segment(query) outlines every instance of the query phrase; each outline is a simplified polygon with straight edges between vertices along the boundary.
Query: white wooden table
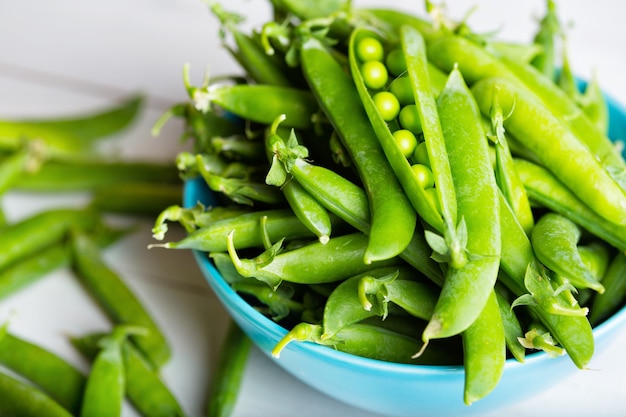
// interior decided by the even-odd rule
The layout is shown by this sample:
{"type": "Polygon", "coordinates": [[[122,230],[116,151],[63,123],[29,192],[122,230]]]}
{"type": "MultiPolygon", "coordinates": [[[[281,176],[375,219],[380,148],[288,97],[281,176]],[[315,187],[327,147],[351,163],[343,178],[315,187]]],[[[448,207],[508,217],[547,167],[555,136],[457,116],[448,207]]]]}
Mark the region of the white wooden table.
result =
{"type": "MultiPolygon", "coordinates": [[[[186,99],[182,81],[182,65],[190,62],[192,78],[198,85],[207,64],[215,76],[240,71],[219,44],[217,23],[201,0],[112,0],[105,2],[70,0],[34,0],[0,1],[0,117],[71,115],[97,109],[140,91],[147,96],[146,107],[134,126],[115,139],[107,150],[131,158],[170,161],[181,148],[178,139],[181,127],[178,121],[168,123],[159,138],[152,138],[149,131],[157,117],[172,104],[186,99]]],[[[139,231],[105,251],[106,260],[128,281],[162,326],[173,347],[173,358],[164,368],[163,376],[190,416],[201,416],[208,383],[213,371],[227,321],[226,313],[205,282],[188,251],[149,250],[151,221],[145,221],[139,231]]],[[[13,315],[12,332],[56,352],[84,370],[87,366],[66,341],[66,335],[105,330],[110,325],[69,272],[62,269],[10,298],[0,302],[0,322],[13,315]]],[[[559,3],[562,20],[575,22],[569,37],[571,62],[577,73],[587,78],[595,68],[605,89],[626,104],[626,82],[623,74],[626,61],[625,3],[618,0],[570,0],[559,3]]],[[[514,416],[559,415],[578,416],[618,416],[626,404],[626,361],[623,355],[626,330],[608,349],[594,358],[589,371],[580,371],[553,388],[525,402],[494,414],[514,416]]],[[[372,415],[319,394],[279,369],[272,361],[253,349],[235,412],[235,417],[290,416],[311,417],[323,415],[348,417],[372,415]]],[[[473,3],[479,6],[469,23],[484,31],[500,29],[502,38],[527,41],[535,30],[535,21],[544,11],[544,1],[447,0],[448,7],[457,18],[473,3]]],[[[51,206],[81,204],[87,197],[73,194],[37,195],[10,193],[3,204],[12,221],[51,206]]],[[[257,25],[269,18],[268,0],[229,0],[226,7],[247,13],[249,26],[257,25]]],[[[422,12],[421,1],[397,0],[394,7],[422,12]]],[[[393,2],[354,0],[357,5],[389,5],[393,2]]],[[[126,407],[124,416],[136,415],[130,407],[126,407]]]]}

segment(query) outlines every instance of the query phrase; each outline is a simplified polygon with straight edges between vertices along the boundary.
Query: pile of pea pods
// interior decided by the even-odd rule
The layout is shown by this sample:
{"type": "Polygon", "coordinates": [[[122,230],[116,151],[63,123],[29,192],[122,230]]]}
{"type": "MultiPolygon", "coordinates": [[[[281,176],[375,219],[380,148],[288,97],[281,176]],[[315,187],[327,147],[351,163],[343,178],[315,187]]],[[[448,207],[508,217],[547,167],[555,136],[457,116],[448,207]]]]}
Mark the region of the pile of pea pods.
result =
{"type": "Polygon", "coordinates": [[[4,318],[0,328],[0,415],[26,417],[119,416],[126,398],[144,416],[184,416],[182,408],[160,375],[160,369],[171,357],[169,343],[141,299],[126,283],[125,278],[104,260],[104,250],[137,230],[138,215],[152,219],[164,208],[181,200],[181,183],[174,163],[165,164],[115,158],[102,154],[99,144],[130,126],[142,109],[143,98],[138,95],[96,112],[57,119],[40,119],[0,120],[0,191],[2,198],[10,192],[25,193],[42,196],[60,193],[79,193],[88,197],[85,206],[65,205],[48,207],[13,221],[3,216],[0,231],[0,303],[59,269],[68,268],[93,299],[95,308],[100,309],[110,320],[110,332],[68,336],[71,343],[90,365],[87,370],[80,369],[52,350],[21,337],[11,331],[11,318],[4,318]]]}
{"type": "Polygon", "coordinates": [[[364,9],[342,0],[312,1],[272,0],[273,19],[247,34],[239,27],[242,17],[211,1],[210,10],[220,19],[224,45],[241,66],[242,74],[207,80],[195,87],[184,73],[189,100],[175,106],[162,118],[178,117],[186,121],[185,137],[193,141],[193,150],[180,153],[175,160],[183,179],[201,178],[217,200],[216,206],[168,207],[158,216],[153,232],[156,240],[165,240],[168,222],[179,222],[189,233],[180,241],[154,244],[166,248],[205,251],[228,284],[250,303],[290,331],[272,352],[277,357],[286,344],[304,340],[373,359],[416,364],[462,364],[465,369],[465,403],[470,404],[488,395],[498,383],[508,357],[523,362],[526,355],[540,350],[555,356],[567,354],[578,368],[586,368],[595,350],[592,329],[623,305],[626,295],[626,163],[617,145],[608,136],[608,104],[595,78],[582,86],[569,67],[555,2],[549,1],[532,44],[509,43],[474,31],[465,21],[450,21],[441,7],[426,0],[422,16],[386,8],[364,9]]]}

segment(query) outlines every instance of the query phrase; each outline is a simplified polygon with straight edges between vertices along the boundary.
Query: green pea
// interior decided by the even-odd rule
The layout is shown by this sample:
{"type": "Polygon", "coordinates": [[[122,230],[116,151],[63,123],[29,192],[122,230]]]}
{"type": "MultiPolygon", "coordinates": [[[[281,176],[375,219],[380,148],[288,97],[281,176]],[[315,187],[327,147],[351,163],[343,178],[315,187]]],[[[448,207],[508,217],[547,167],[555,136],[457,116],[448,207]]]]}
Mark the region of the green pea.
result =
{"type": "Polygon", "coordinates": [[[369,61],[362,64],[361,69],[360,68],[364,80],[367,87],[371,89],[376,90],[383,88],[387,84],[388,80],[388,74],[387,69],[383,63],[379,61],[369,61]]]}
{"type": "Polygon", "coordinates": [[[404,106],[410,104],[414,104],[415,100],[411,86],[410,78],[406,74],[396,78],[390,83],[389,87],[389,91],[395,95],[398,99],[400,105],[404,106]]]}
{"type": "Polygon", "coordinates": [[[403,128],[408,130],[416,134],[422,133],[422,127],[416,104],[410,104],[403,107],[400,111],[399,116],[398,115],[400,124],[403,128]]]}
{"type": "Polygon", "coordinates": [[[393,132],[393,136],[397,143],[404,156],[408,158],[413,154],[417,145],[417,140],[414,134],[410,130],[404,129],[400,129],[393,132]]]}
{"type": "Polygon", "coordinates": [[[390,92],[386,91],[382,91],[377,93],[373,96],[373,100],[379,112],[385,121],[391,121],[395,119],[400,112],[400,105],[398,100],[396,96],[390,92]]]}
{"type": "Polygon", "coordinates": [[[361,39],[359,43],[356,46],[356,50],[357,56],[360,60],[364,62],[371,61],[382,61],[384,57],[384,51],[382,43],[378,39],[371,37],[367,37],[361,39]]]}
{"type": "Polygon", "coordinates": [[[426,142],[422,141],[416,147],[412,159],[417,163],[426,166],[430,168],[430,161],[428,155],[427,147],[426,142]]]}
{"type": "Polygon", "coordinates": [[[417,178],[419,183],[425,189],[434,187],[434,178],[432,172],[428,166],[420,164],[413,164],[411,167],[417,178]]]}
{"type": "Polygon", "coordinates": [[[407,71],[407,66],[405,58],[401,48],[395,48],[390,51],[385,58],[385,62],[389,72],[395,76],[399,76],[407,71]]]}

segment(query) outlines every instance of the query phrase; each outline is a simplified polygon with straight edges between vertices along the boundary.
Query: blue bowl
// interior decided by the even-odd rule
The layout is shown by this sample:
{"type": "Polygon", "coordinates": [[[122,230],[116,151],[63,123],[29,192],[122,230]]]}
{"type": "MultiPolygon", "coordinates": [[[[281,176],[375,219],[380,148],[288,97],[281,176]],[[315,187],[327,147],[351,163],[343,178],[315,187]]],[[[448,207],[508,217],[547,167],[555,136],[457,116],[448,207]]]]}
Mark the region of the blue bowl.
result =
{"type": "MultiPolygon", "coordinates": [[[[305,342],[288,344],[278,359],[272,358],[271,350],[286,335],[287,330],[257,311],[234,291],[215,268],[205,253],[194,251],[195,258],[208,283],[234,320],[258,347],[282,368],[306,384],[338,400],[369,411],[391,416],[451,416],[481,414],[524,400],[557,383],[578,370],[567,355],[553,358],[542,352],[529,354],[523,364],[513,359],[507,361],[504,373],[497,387],[487,396],[469,407],[463,403],[464,371],[462,366],[429,366],[392,363],[360,357],[334,350],[328,347],[305,342]]],[[[595,328],[596,354],[609,344],[626,322],[626,306],[595,328]]],[[[184,194],[184,205],[189,208],[200,201],[207,205],[216,203],[201,179],[186,182],[184,194]]],[[[626,138],[626,110],[611,97],[607,97],[610,110],[610,137],[615,138],[626,138]]]]}

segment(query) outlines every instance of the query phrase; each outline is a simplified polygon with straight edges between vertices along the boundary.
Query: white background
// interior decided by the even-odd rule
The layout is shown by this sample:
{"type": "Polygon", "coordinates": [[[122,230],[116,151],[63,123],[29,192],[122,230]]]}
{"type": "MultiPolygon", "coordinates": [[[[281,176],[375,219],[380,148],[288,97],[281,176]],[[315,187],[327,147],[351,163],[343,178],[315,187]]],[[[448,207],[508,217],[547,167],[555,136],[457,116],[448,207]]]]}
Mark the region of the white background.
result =
{"type": "MultiPolygon", "coordinates": [[[[126,157],[171,161],[181,148],[178,139],[181,126],[175,122],[169,123],[159,138],[150,137],[150,128],[158,116],[171,105],[186,99],[182,83],[182,66],[190,62],[193,82],[199,84],[206,65],[215,76],[239,71],[230,56],[219,46],[217,23],[201,0],[112,0],[108,1],[64,0],[1,0],[0,5],[0,118],[69,115],[99,109],[139,91],[147,96],[147,105],[134,127],[116,138],[109,150],[126,157]]],[[[145,249],[150,242],[150,222],[146,221],[141,230],[105,252],[106,258],[138,294],[162,326],[173,347],[173,359],[164,369],[164,378],[190,416],[202,416],[203,404],[227,321],[223,308],[209,289],[188,252],[145,249]]],[[[68,344],[65,336],[108,329],[109,324],[68,271],[59,271],[19,294],[0,302],[0,322],[14,314],[11,331],[54,351],[85,370],[87,366],[68,344]]],[[[570,59],[576,72],[586,78],[595,69],[605,90],[626,103],[626,83],[623,76],[626,60],[625,3],[618,0],[571,0],[559,2],[561,20],[574,23],[569,29],[570,59]]],[[[578,416],[618,416],[626,404],[626,363],[622,353],[626,338],[626,330],[607,350],[596,356],[589,371],[580,371],[556,387],[518,405],[494,414],[513,416],[559,415],[578,416]]],[[[348,417],[373,415],[345,405],[307,388],[255,350],[249,360],[235,417],[288,416],[312,417],[323,415],[348,417]]],[[[460,18],[471,5],[478,5],[469,22],[479,31],[499,30],[501,39],[528,41],[536,30],[536,19],[544,13],[544,1],[450,0],[446,2],[452,15],[460,18]]],[[[82,204],[86,196],[77,195],[42,196],[12,193],[2,203],[12,221],[51,205],[82,204]]],[[[231,0],[223,4],[248,16],[248,27],[256,27],[270,17],[268,0],[231,0]]],[[[421,1],[354,1],[357,6],[383,5],[423,13],[421,1]]],[[[134,416],[133,410],[127,407],[124,416],[134,416]]]]}

